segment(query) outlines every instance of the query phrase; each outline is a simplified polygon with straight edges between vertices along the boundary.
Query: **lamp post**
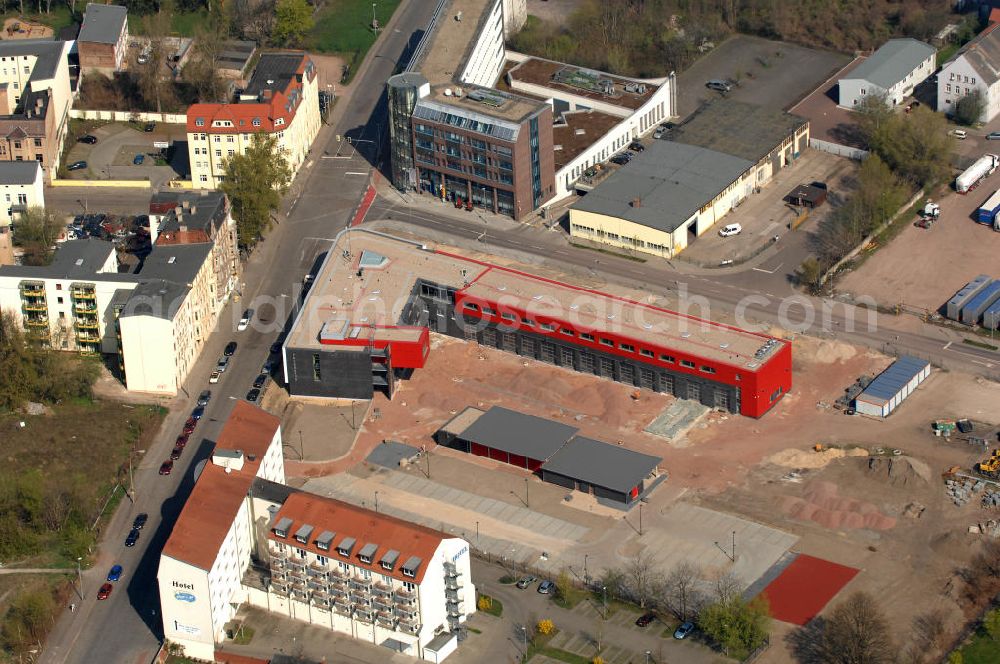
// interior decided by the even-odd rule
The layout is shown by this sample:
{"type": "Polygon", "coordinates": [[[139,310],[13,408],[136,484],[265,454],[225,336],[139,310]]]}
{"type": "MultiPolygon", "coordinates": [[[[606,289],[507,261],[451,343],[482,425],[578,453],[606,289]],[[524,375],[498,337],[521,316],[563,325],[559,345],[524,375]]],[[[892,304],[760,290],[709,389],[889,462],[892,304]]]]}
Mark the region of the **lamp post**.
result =
{"type": "Polygon", "coordinates": [[[85,599],[84,593],[83,593],[81,564],[82,557],[77,557],[76,560],[77,564],[78,578],[78,593],[80,597],[81,601],[85,599]]]}
{"type": "Polygon", "coordinates": [[[377,514],[378,512],[378,496],[379,492],[376,490],[374,493],[374,509],[377,514]]]}
{"type": "Polygon", "coordinates": [[[645,664],[649,664],[650,661],[651,651],[647,650],[646,652],[645,650],[645,664]]]}
{"type": "Polygon", "coordinates": [[[606,591],[607,589],[606,585],[602,585],[603,605],[603,620],[607,620],[608,615],[607,606],[607,595],[606,591]]]}
{"type": "Polygon", "coordinates": [[[530,507],[529,496],[529,479],[527,476],[525,479],[525,503],[526,507],[530,507]]]}
{"type": "Polygon", "coordinates": [[[527,640],[526,627],[523,625],[518,625],[522,635],[523,650],[522,657],[522,662],[527,661],[527,640]]]}
{"type": "Polygon", "coordinates": [[[589,586],[588,562],[589,554],[585,554],[584,567],[584,582],[589,586]]]}
{"type": "Polygon", "coordinates": [[[640,500],[639,507],[639,534],[641,537],[643,533],[642,518],[642,510],[643,504],[640,500]]]}
{"type": "Polygon", "coordinates": [[[479,521],[475,521],[476,529],[476,539],[477,547],[479,544],[479,521]]]}
{"type": "Polygon", "coordinates": [[[377,32],[378,28],[378,26],[376,16],[376,3],[374,2],[372,3],[373,17],[372,26],[373,30],[377,32]]]}

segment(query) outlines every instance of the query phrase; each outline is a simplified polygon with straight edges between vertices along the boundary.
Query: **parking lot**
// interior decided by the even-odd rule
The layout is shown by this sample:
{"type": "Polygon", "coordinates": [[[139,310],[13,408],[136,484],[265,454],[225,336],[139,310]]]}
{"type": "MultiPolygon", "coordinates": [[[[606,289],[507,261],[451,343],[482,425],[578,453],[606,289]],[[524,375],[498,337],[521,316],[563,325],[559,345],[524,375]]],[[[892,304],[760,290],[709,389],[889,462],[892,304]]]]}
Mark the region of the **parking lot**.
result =
{"type": "Polygon", "coordinates": [[[140,131],[127,123],[108,123],[89,132],[98,139],[96,144],[78,143],[71,148],[66,158],[66,166],[84,160],[88,167],[68,172],[69,179],[104,179],[137,180],[149,179],[153,187],[157,187],[168,181],[186,175],[189,171],[187,154],[186,131],[184,125],[170,125],[156,124],[151,132],[140,131]],[[169,142],[172,147],[168,152],[169,164],[158,158],[160,150],[152,146],[156,142],[169,142]],[[143,154],[143,162],[140,166],[133,162],[138,154],[143,154]]]}
{"type": "Polygon", "coordinates": [[[739,101],[782,110],[786,109],[804,96],[850,60],[849,56],[739,34],[719,45],[678,76],[678,115],[682,118],[687,117],[705,101],[723,96],[739,101]],[[714,92],[705,87],[706,82],[714,79],[727,80],[736,83],[729,93],[714,92]]]}
{"type": "Polygon", "coordinates": [[[738,207],[718,221],[709,231],[700,236],[678,255],[678,259],[704,266],[718,266],[724,261],[738,262],[756,254],[765,246],[772,243],[775,236],[781,237],[790,232],[789,226],[797,219],[800,211],[784,201],[784,197],[798,185],[819,181],[828,185],[828,202],[813,211],[801,229],[812,229],[843,199],[858,168],[857,162],[830,154],[809,149],[790,167],[782,170],[757,194],[753,194],[738,207]],[[739,222],[743,231],[737,236],[721,237],[718,232],[722,227],[739,222]]]}

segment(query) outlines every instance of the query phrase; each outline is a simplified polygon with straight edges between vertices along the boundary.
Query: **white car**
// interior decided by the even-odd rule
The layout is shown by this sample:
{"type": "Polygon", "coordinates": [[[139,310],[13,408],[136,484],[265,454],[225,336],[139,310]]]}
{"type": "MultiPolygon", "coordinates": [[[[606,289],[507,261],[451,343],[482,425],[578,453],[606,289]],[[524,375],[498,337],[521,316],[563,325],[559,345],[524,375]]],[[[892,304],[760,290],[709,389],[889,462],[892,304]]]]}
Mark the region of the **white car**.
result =
{"type": "Polygon", "coordinates": [[[956,129],[949,132],[955,139],[963,140],[967,138],[967,131],[960,129],[956,129]]]}
{"type": "Polygon", "coordinates": [[[218,383],[220,379],[222,372],[216,368],[211,374],[209,379],[209,383],[214,384],[218,383]]]}
{"type": "Polygon", "coordinates": [[[247,309],[243,314],[238,324],[237,329],[239,331],[243,331],[247,329],[249,323],[252,318],[254,313],[253,309],[247,309]]]}
{"type": "Polygon", "coordinates": [[[742,226],[737,223],[733,224],[730,224],[724,227],[719,231],[719,235],[723,237],[735,236],[742,232],[742,226]]]}

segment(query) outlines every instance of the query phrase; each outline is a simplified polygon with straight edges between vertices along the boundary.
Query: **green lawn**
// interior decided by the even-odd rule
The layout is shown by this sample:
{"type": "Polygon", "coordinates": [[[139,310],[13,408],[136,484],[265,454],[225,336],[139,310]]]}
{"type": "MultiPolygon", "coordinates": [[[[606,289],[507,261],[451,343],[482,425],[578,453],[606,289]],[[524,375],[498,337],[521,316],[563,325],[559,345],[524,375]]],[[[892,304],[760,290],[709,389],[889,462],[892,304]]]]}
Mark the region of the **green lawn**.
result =
{"type": "Polygon", "coordinates": [[[502,617],[503,607],[502,602],[498,599],[483,595],[482,595],[480,599],[485,597],[490,600],[488,606],[485,608],[478,608],[479,611],[498,617],[502,617]]]}
{"type": "Polygon", "coordinates": [[[57,36],[60,30],[72,24],[74,20],[71,13],[68,5],[55,5],[50,13],[28,12],[21,14],[16,11],[8,11],[2,15],[3,20],[11,18],[18,18],[33,22],[40,23],[52,27],[57,36]]]}
{"type": "MultiPolygon", "coordinates": [[[[176,36],[189,37],[193,36],[200,25],[201,25],[207,20],[209,15],[207,10],[201,9],[201,10],[190,12],[176,12],[171,18],[171,33],[176,36]]],[[[144,23],[142,15],[134,14],[128,14],[129,26],[129,32],[133,35],[145,35],[144,23]]]]}
{"type": "Polygon", "coordinates": [[[1000,660],[1000,643],[994,640],[981,628],[968,644],[959,649],[962,656],[961,660],[962,664],[994,664],[1000,660]]]}
{"type": "MultiPolygon", "coordinates": [[[[314,27],[306,38],[307,46],[310,50],[323,53],[335,53],[344,55],[353,72],[359,66],[368,50],[374,43],[378,35],[371,29],[372,17],[372,3],[367,0],[327,0],[318,14],[314,27]]],[[[376,3],[375,15],[381,26],[386,26],[401,0],[380,0],[376,3]]]]}

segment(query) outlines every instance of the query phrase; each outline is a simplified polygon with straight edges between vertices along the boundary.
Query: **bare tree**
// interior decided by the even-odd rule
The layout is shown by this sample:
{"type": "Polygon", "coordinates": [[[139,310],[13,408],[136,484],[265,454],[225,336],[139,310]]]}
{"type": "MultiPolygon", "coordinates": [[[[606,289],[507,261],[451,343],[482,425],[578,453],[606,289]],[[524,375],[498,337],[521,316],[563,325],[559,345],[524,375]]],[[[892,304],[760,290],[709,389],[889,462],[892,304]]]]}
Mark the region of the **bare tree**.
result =
{"type": "Polygon", "coordinates": [[[228,4],[232,23],[235,32],[245,39],[264,41],[269,37],[273,28],[275,19],[275,0],[236,0],[228,4]]]}
{"type": "Polygon", "coordinates": [[[660,574],[655,566],[652,554],[647,551],[642,551],[631,559],[626,565],[624,570],[625,580],[631,597],[641,608],[645,608],[653,595],[655,587],[661,583],[659,579],[660,574]]]}
{"type": "Polygon", "coordinates": [[[818,662],[825,664],[889,664],[895,661],[896,649],[891,639],[888,622],[871,595],[864,592],[856,592],[834,608],[823,625],[820,641],[818,662]]]}
{"type": "Polygon", "coordinates": [[[930,610],[915,617],[912,622],[912,631],[909,645],[904,655],[904,661],[908,664],[922,664],[928,661],[933,661],[937,652],[942,645],[942,640],[946,633],[947,620],[945,611],[939,607],[930,610]]]}
{"type": "Polygon", "coordinates": [[[724,603],[728,602],[735,597],[740,595],[742,588],[742,584],[739,578],[731,570],[723,573],[718,574],[715,580],[714,587],[715,595],[717,600],[724,603]]]}
{"type": "Polygon", "coordinates": [[[699,568],[689,562],[685,561],[675,566],[667,575],[663,584],[661,596],[666,607],[680,620],[688,620],[696,611],[696,607],[701,603],[701,595],[697,589],[701,581],[699,568]]]}
{"type": "Polygon", "coordinates": [[[216,102],[225,101],[226,83],[218,73],[218,62],[227,34],[225,27],[214,21],[208,21],[198,32],[194,40],[192,55],[183,70],[183,79],[195,88],[199,102],[216,102]]]}

